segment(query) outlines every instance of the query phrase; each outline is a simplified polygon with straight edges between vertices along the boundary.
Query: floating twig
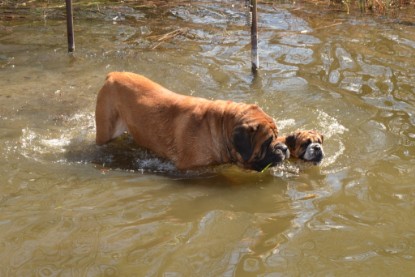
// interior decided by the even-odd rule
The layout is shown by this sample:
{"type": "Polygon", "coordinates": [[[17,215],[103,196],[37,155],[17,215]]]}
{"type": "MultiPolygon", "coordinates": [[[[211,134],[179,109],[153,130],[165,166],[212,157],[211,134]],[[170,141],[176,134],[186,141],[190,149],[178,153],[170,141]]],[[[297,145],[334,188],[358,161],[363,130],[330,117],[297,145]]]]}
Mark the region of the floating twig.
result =
{"type": "Polygon", "coordinates": [[[150,38],[155,38],[158,43],[157,43],[152,47],[150,48],[153,50],[155,49],[164,42],[168,40],[170,40],[180,35],[182,35],[188,32],[188,28],[180,28],[173,31],[166,33],[162,35],[147,37],[150,38]]]}
{"type": "Polygon", "coordinates": [[[339,22],[337,23],[336,23],[329,25],[319,27],[315,28],[314,29],[314,30],[318,30],[327,28],[332,27],[334,26],[343,24],[343,22],[339,22]]]}

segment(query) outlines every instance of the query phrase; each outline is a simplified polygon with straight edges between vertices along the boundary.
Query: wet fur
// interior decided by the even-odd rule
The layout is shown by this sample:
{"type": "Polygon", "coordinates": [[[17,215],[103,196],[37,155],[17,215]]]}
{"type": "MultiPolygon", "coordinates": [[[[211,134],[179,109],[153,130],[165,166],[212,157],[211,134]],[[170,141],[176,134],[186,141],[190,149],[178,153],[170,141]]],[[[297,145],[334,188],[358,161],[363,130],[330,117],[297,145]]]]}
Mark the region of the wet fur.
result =
{"type": "Polygon", "coordinates": [[[269,165],[274,165],[281,162],[288,157],[287,147],[277,141],[278,130],[272,118],[265,113],[256,105],[219,100],[215,101],[177,94],[140,75],[124,72],[113,72],[108,75],[105,83],[98,94],[96,109],[96,144],[104,145],[125,132],[129,132],[137,144],[150,150],[159,156],[171,160],[179,170],[183,170],[212,165],[232,163],[244,168],[259,171],[269,165]]]}
{"type": "Polygon", "coordinates": [[[288,148],[292,157],[316,164],[320,164],[324,156],[324,151],[322,145],[324,141],[324,136],[316,131],[312,130],[307,130],[305,131],[298,131],[292,134],[286,136],[282,136],[278,137],[278,141],[285,144],[288,148]]]}

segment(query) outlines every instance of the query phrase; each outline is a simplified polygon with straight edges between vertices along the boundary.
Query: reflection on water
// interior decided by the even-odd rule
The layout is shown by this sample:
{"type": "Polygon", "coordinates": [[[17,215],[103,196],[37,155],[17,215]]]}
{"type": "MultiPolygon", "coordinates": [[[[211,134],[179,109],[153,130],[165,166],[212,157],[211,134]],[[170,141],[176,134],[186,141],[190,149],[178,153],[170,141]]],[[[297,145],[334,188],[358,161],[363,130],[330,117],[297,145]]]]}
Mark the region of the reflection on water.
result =
{"type": "Polygon", "coordinates": [[[232,1],[222,2],[200,1],[191,5],[168,3],[160,6],[86,7],[79,11],[75,24],[77,49],[74,58],[66,55],[65,25],[59,10],[47,11],[47,20],[26,14],[27,18],[0,22],[0,154],[0,276],[129,276],[195,276],[358,275],[414,275],[415,240],[413,211],[415,195],[412,188],[415,182],[415,44],[413,27],[370,19],[264,4],[260,4],[260,75],[254,79],[250,72],[249,34],[243,4],[232,1]],[[326,160],[318,167],[291,160],[262,174],[248,172],[229,166],[177,173],[173,165],[136,146],[128,135],[105,147],[95,147],[94,107],[96,95],[107,73],[116,70],[132,71],[143,74],[177,92],[214,99],[228,99],[258,104],[277,121],[281,133],[286,134],[299,129],[317,129],[325,135],[326,160]]]}

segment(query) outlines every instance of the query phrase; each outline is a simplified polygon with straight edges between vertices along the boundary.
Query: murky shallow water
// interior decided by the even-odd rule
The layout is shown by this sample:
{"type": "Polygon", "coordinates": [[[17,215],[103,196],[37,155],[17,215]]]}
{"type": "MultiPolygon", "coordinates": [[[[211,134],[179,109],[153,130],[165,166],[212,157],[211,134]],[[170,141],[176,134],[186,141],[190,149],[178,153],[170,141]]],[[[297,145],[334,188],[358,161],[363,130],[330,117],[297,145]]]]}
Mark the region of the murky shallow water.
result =
{"type": "Polygon", "coordinates": [[[241,4],[199,3],[192,5],[171,5],[162,9],[135,9],[124,7],[118,12],[101,8],[101,15],[96,18],[92,8],[76,21],[76,58],[66,56],[65,22],[59,19],[0,22],[0,161],[0,276],[145,276],[177,276],[384,275],[413,275],[415,271],[415,224],[414,215],[415,193],[415,27],[357,17],[300,11],[292,7],[260,5],[260,76],[254,80],[250,72],[249,34],[241,4]],[[282,134],[299,129],[317,129],[324,133],[327,158],[320,167],[310,167],[290,161],[261,175],[227,166],[178,174],[172,165],[135,146],[128,137],[101,149],[94,145],[94,113],[96,95],[107,73],[116,70],[132,71],[143,74],[175,91],[204,97],[257,103],[277,120],[282,134]],[[180,28],[182,34],[160,43],[159,36],[180,28]]]}

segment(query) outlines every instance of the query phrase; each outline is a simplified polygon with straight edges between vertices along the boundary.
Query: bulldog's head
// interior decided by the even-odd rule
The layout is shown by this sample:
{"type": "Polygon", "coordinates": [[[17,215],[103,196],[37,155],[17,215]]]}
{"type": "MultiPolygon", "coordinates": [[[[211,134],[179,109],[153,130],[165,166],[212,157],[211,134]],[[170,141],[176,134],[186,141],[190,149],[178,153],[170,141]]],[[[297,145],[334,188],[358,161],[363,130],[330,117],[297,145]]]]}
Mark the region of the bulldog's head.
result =
{"type": "Polygon", "coordinates": [[[255,170],[259,172],[270,166],[274,166],[281,162],[285,159],[289,158],[289,151],[287,146],[283,143],[277,141],[278,130],[272,118],[268,116],[258,107],[254,106],[249,113],[242,122],[234,127],[232,134],[233,155],[235,158],[237,165],[247,169],[255,170]]]}
{"type": "Polygon", "coordinates": [[[317,164],[321,163],[321,162],[324,157],[324,153],[323,149],[322,144],[324,140],[324,136],[318,132],[310,130],[311,131],[298,131],[293,134],[283,137],[279,137],[278,141],[286,144],[290,150],[291,156],[299,159],[317,164]]]}

